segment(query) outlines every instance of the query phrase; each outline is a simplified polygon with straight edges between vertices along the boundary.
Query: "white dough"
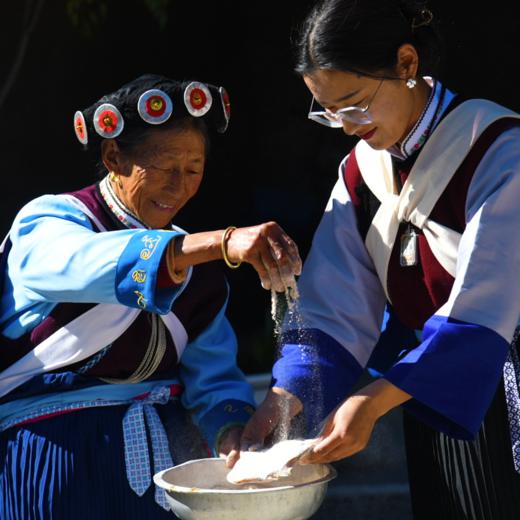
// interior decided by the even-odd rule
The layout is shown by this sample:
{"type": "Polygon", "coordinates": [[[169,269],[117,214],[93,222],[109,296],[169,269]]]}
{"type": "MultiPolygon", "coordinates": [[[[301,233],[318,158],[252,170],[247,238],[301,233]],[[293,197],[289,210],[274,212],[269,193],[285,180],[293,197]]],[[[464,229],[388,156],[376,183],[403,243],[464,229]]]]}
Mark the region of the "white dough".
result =
{"type": "Polygon", "coordinates": [[[240,453],[240,458],[228,474],[227,479],[230,483],[239,484],[275,480],[281,477],[290,475],[291,469],[288,465],[290,462],[304,454],[308,450],[319,441],[316,439],[308,439],[304,440],[287,440],[279,442],[267,450],[259,451],[244,451],[240,453]]]}

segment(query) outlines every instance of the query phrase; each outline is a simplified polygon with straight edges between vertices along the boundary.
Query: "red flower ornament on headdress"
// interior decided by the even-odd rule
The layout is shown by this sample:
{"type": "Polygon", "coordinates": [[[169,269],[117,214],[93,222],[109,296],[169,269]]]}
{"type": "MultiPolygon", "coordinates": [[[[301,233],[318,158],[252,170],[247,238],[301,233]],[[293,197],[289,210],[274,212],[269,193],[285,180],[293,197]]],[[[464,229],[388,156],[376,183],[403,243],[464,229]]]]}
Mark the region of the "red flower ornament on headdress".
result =
{"type": "Polygon", "coordinates": [[[222,107],[225,119],[225,124],[220,131],[221,133],[225,132],[229,123],[230,118],[231,114],[231,110],[230,99],[228,93],[225,88],[221,86],[219,89],[220,96],[222,104],[222,107]]]}
{"type": "Polygon", "coordinates": [[[139,114],[144,121],[151,124],[159,124],[163,123],[169,119],[172,113],[172,102],[169,96],[164,92],[158,89],[150,89],[142,94],[139,99],[137,108],[139,114]]]}
{"type": "Polygon", "coordinates": [[[124,120],[118,109],[113,105],[108,103],[104,103],[97,108],[94,114],[93,119],[94,127],[96,131],[101,137],[108,138],[114,138],[120,135],[124,127],[124,120]]]}
{"type": "Polygon", "coordinates": [[[84,145],[88,145],[88,133],[86,124],[84,116],[81,111],[76,111],[74,118],[74,128],[75,134],[80,143],[84,145]]]}
{"type": "Polygon", "coordinates": [[[184,94],[184,101],[187,109],[190,114],[195,117],[200,117],[206,114],[210,109],[212,105],[212,97],[208,88],[205,84],[198,82],[191,82],[186,88],[184,94]]]}

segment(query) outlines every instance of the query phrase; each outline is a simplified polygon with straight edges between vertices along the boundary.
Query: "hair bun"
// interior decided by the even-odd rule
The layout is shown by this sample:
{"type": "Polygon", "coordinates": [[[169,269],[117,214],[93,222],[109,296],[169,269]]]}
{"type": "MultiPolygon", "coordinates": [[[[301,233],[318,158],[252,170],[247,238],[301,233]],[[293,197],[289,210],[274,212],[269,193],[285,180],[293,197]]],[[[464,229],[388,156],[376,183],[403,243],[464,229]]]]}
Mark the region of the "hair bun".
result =
{"type": "Polygon", "coordinates": [[[426,26],[430,25],[433,19],[433,14],[428,8],[423,8],[412,20],[412,31],[420,27],[426,26]]]}
{"type": "Polygon", "coordinates": [[[433,19],[433,13],[426,6],[426,2],[418,2],[414,0],[399,0],[398,2],[399,8],[405,19],[407,20],[412,31],[420,27],[426,26],[430,25],[433,19]]]}

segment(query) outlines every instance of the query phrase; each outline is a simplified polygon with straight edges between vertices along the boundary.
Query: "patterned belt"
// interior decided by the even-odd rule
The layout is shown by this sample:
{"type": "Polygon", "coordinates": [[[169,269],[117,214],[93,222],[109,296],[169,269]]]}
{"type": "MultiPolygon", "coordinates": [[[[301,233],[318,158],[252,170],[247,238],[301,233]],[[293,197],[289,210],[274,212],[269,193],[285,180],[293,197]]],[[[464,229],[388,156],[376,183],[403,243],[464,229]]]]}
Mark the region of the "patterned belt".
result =
{"type": "MultiPolygon", "coordinates": [[[[152,479],[150,468],[150,461],[146,430],[147,425],[151,443],[155,473],[173,466],[173,462],[169,450],[167,435],[153,404],[166,404],[170,397],[170,391],[168,387],[158,387],[148,394],[144,399],[134,402],[129,408],[123,419],[123,424],[125,459],[127,477],[131,488],[138,496],[142,496],[150,486],[152,479]]],[[[163,490],[155,485],[155,501],[166,510],[170,509],[163,490]]]]}
{"type": "MultiPolygon", "coordinates": [[[[173,462],[170,454],[167,436],[159,416],[153,405],[158,404],[165,404],[174,397],[179,395],[182,389],[181,385],[162,385],[154,388],[149,392],[129,400],[100,400],[80,401],[63,404],[46,406],[27,414],[0,423],[0,432],[13,426],[19,426],[63,414],[77,411],[88,408],[110,406],[130,405],[122,421],[126,472],[130,487],[138,496],[142,496],[149,487],[152,481],[150,462],[150,451],[147,438],[147,428],[151,444],[151,450],[155,473],[173,466],[173,462]]],[[[166,510],[170,509],[165,496],[164,490],[155,486],[155,501],[166,510]]]]}
{"type": "Polygon", "coordinates": [[[513,459],[515,470],[520,474],[520,395],[519,391],[520,363],[520,359],[517,350],[517,345],[520,338],[520,329],[516,329],[511,346],[503,370],[504,385],[511,439],[513,459]]]}

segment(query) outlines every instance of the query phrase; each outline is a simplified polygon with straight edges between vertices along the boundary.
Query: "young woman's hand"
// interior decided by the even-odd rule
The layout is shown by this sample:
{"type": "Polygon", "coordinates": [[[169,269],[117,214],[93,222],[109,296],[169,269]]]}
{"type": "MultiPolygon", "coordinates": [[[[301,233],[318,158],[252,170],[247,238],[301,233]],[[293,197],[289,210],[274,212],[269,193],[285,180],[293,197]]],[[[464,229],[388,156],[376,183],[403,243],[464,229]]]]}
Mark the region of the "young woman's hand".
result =
{"type": "Polygon", "coordinates": [[[352,455],[364,449],[367,445],[378,417],[374,413],[368,398],[364,396],[352,396],[346,400],[329,415],[322,433],[320,442],[301,459],[301,463],[326,463],[336,461],[352,455]]]}
{"type": "Polygon", "coordinates": [[[366,447],[370,439],[376,421],[391,409],[409,400],[411,396],[385,380],[381,379],[365,387],[339,405],[327,418],[321,437],[321,441],[301,459],[301,463],[326,463],[336,461],[354,455],[366,447]]]}

